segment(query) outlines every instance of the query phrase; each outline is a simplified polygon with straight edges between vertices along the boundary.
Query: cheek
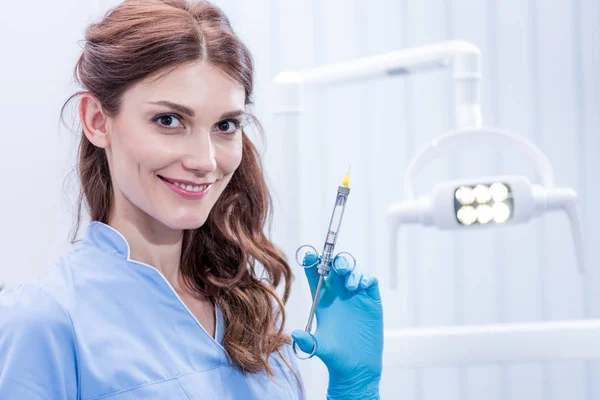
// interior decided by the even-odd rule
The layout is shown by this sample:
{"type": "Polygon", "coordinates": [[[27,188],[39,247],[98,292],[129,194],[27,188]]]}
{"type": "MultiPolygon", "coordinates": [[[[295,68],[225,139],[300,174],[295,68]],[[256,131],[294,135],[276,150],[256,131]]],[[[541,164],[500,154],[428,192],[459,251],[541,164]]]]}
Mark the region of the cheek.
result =
{"type": "Polygon", "coordinates": [[[111,147],[113,166],[113,173],[116,180],[123,191],[130,192],[135,187],[143,185],[148,178],[148,172],[156,171],[172,162],[173,155],[169,152],[164,150],[169,148],[164,142],[161,137],[153,135],[149,132],[147,127],[141,126],[134,124],[124,124],[114,130],[113,138],[111,138],[111,147]],[[126,182],[127,188],[123,187],[126,182]]]}
{"type": "Polygon", "coordinates": [[[159,136],[153,135],[143,121],[126,120],[123,118],[115,127],[111,140],[111,149],[114,154],[114,160],[124,165],[129,171],[122,171],[130,174],[136,171],[141,167],[146,169],[154,164],[160,164],[167,154],[164,149],[167,148],[164,144],[159,136]]]}
{"type": "Polygon", "coordinates": [[[234,141],[236,142],[220,144],[216,146],[216,158],[219,169],[220,168],[224,175],[229,175],[233,173],[239,166],[241,162],[243,153],[242,148],[242,140],[240,136],[239,140],[234,141]]]}

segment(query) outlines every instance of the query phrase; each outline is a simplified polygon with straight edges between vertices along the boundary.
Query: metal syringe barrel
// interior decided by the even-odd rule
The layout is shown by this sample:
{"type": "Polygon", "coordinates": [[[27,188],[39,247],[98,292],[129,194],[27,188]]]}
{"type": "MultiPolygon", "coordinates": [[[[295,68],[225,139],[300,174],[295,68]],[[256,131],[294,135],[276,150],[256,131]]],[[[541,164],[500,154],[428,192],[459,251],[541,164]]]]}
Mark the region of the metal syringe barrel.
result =
{"type": "Polygon", "coordinates": [[[336,198],[325,241],[320,262],[317,271],[321,275],[327,276],[331,268],[331,264],[334,250],[342,220],[346,204],[350,191],[350,187],[340,185],[338,188],[336,198]]]}

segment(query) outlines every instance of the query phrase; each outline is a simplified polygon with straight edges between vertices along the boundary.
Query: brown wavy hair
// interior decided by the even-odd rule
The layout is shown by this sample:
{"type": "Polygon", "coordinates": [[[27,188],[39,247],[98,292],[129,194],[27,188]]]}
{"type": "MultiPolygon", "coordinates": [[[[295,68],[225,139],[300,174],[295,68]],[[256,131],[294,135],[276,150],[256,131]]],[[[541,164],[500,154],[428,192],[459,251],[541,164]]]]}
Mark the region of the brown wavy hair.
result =
{"type": "MultiPolygon", "coordinates": [[[[275,374],[268,362],[269,356],[276,350],[291,369],[281,351],[282,345],[290,343],[290,337],[282,333],[285,320],[284,306],[289,296],[292,276],[290,268],[282,253],[265,235],[265,225],[270,222],[272,206],[257,150],[243,132],[243,156],[239,166],[202,227],[184,232],[181,260],[181,272],[187,285],[208,298],[221,309],[226,323],[224,346],[231,358],[246,373],[266,371],[271,377],[275,374]],[[276,289],[284,281],[283,299],[279,298],[276,289]]],[[[118,114],[123,93],[137,82],[151,75],[172,69],[185,63],[203,61],[215,66],[244,87],[247,105],[251,104],[253,89],[253,59],[248,49],[235,34],[228,19],[221,9],[205,1],[191,3],[184,0],[127,0],[108,12],[100,21],[89,26],[86,31],[84,48],[75,68],[75,79],[84,89],[69,98],[63,108],[74,98],[83,93],[91,93],[99,100],[105,113],[110,116],[118,114]]],[[[85,202],[92,220],[107,223],[112,199],[112,187],[105,150],[94,146],[82,133],[78,153],[78,171],[82,189],[78,203],[75,236],[79,229],[82,207],[85,202]]],[[[253,117],[256,126],[262,135],[260,123],[253,117]]]]}

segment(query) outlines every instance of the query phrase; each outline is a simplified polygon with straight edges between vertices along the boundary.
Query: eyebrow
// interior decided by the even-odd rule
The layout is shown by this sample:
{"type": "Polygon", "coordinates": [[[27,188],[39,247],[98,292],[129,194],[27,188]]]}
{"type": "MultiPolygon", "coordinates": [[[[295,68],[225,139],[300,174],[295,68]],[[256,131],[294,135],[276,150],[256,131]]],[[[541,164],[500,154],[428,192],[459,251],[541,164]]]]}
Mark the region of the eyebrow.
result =
{"type": "MultiPolygon", "coordinates": [[[[160,101],[152,102],[147,103],[165,106],[183,114],[185,114],[191,117],[195,117],[195,112],[190,108],[186,106],[165,100],[160,101]]],[[[234,110],[223,113],[220,119],[231,119],[240,116],[245,116],[246,112],[243,110],[234,110]]]]}

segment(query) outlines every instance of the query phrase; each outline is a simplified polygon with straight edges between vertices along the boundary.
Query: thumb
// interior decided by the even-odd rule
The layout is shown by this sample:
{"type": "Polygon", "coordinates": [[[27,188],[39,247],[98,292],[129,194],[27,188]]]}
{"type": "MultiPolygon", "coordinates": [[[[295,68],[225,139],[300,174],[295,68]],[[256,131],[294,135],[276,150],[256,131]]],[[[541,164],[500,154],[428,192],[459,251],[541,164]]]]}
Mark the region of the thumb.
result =
{"type": "MultiPolygon", "coordinates": [[[[300,330],[296,330],[292,332],[292,337],[298,346],[303,352],[308,354],[312,353],[316,344],[316,340],[313,335],[305,331],[300,330]]],[[[318,345],[317,348],[318,350],[318,345]]]]}
{"type": "Polygon", "coordinates": [[[381,302],[381,298],[378,279],[375,277],[371,277],[365,286],[366,286],[366,292],[373,300],[381,302]]]}

